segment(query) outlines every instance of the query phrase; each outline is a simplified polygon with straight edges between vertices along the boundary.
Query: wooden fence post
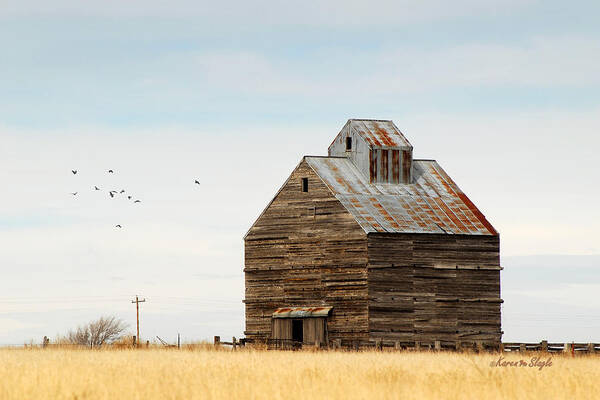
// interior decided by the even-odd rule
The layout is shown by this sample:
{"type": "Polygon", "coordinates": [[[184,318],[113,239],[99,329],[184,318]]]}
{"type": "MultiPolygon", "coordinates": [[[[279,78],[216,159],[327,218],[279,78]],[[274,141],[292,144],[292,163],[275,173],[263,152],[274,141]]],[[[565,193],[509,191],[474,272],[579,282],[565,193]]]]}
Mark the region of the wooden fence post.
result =
{"type": "Polygon", "coordinates": [[[520,343],[519,346],[519,352],[521,353],[526,351],[526,345],[524,343],[520,343]]]}
{"type": "Polygon", "coordinates": [[[434,346],[436,351],[440,351],[441,349],[441,341],[437,340],[434,342],[434,346]]]}
{"type": "Polygon", "coordinates": [[[504,352],[504,343],[502,342],[500,342],[499,348],[499,352],[502,353],[504,352]]]}
{"type": "Polygon", "coordinates": [[[420,341],[415,341],[415,351],[420,351],[421,349],[420,341]]]}
{"type": "Polygon", "coordinates": [[[564,343],[564,347],[563,351],[566,353],[570,352],[571,350],[571,344],[569,343],[564,343]]]}
{"type": "Polygon", "coordinates": [[[233,337],[232,338],[232,347],[233,351],[235,351],[237,346],[236,345],[236,340],[235,336],[233,337]]]}
{"type": "Polygon", "coordinates": [[[214,336],[214,345],[216,346],[220,345],[220,336],[214,336]]]}
{"type": "Polygon", "coordinates": [[[137,344],[136,339],[137,339],[135,335],[133,335],[132,339],[132,343],[135,348],[136,346],[136,342],[137,344]]]}
{"type": "Polygon", "coordinates": [[[376,342],[376,350],[381,351],[383,346],[382,345],[382,339],[377,339],[376,342]]]}
{"type": "Polygon", "coordinates": [[[588,351],[591,355],[592,354],[595,352],[595,348],[594,343],[588,343],[588,351]]]}
{"type": "Polygon", "coordinates": [[[396,350],[401,350],[401,348],[400,341],[396,340],[394,344],[395,351],[396,350]]]}
{"type": "Polygon", "coordinates": [[[541,351],[544,352],[548,352],[548,341],[546,340],[542,340],[541,343],[541,351]]]}
{"type": "Polygon", "coordinates": [[[359,351],[360,347],[359,341],[357,340],[355,340],[354,343],[354,347],[355,351],[359,351]]]}

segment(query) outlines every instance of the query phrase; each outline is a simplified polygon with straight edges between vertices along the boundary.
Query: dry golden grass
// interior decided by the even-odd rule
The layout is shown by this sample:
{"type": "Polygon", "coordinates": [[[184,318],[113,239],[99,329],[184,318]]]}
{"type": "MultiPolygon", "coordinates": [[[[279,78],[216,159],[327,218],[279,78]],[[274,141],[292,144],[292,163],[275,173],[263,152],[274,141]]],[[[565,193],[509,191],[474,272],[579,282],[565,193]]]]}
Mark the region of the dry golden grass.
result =
{"type": "MultiPolygon", "coordinates": [[[[55,349],[0,349],[0,399],[278,399],[600,399],[600,357],[583,357],[553,356],[552,365],[541,369],[528,367],[491,367],[490,363],[498,360],[499,354],[414,353],[410,352],[321,352],[231,351],[150,349],[146,350],[69,350],[55,349]]],[[[508,361],[523,359],[528,362],[536,354],[520,355],[505,355],[508,361]]]]}

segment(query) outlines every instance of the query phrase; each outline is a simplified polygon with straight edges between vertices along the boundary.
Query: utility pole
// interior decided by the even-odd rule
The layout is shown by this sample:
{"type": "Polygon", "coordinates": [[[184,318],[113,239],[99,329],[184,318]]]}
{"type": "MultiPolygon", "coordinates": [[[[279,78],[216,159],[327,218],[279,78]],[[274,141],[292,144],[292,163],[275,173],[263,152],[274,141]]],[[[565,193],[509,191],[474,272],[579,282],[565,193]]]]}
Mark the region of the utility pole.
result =
{"type": "Polygon", "coordinates": [[[135,300],[132,300],[131,302],[136,304],[136,317],[137,315],[136,322],[137,332],[136,343],[136,347],[139,347],[140,338],[139,329],[139,303],[147,301],[145,299],[139,300],[138,296],[137,294],[135,300]]]}

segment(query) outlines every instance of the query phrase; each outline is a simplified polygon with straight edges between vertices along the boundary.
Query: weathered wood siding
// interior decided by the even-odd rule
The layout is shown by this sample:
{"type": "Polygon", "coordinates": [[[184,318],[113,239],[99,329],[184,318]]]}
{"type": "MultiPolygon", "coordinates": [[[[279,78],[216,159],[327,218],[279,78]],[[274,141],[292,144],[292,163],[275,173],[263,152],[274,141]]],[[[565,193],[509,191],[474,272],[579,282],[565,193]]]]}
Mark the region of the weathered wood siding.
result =
{"type": "Polygon", "coordinates": [[[329,339],[362,340],[368,339],[367,241],[366,235],[357,223],[303,159],[271,203],[255,223],[245,238],[245,279],[246,337],[254,339],[267,339],[271,332],[271,315],[277,307],[323,306],[334,306],[326,325],[329,339]],[[302,192],[301,178],[308,178],[308,193],[302,192]]]}
{"type": "Polygon", "coordinates": [[[499,342],[501,337],[499,247],[499,236],[424,234],[368,234],[369,331],[371,340],[377,339],[406,341],[459,340],[482,340],[488,342],[499,342]]]}

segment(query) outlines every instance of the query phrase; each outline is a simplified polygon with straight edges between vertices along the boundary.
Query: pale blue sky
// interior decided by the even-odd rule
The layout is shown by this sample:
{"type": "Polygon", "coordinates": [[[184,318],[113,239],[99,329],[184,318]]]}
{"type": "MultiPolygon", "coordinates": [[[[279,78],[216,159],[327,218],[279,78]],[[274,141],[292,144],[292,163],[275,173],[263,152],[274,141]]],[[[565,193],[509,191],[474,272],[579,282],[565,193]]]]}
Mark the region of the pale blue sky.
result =
{"type": "Polygon", "coordinates": [[[414,146],[416,158],[436,158],[501,233],[505,307],[504,331],[506,340],[576,340],[600,336],[600,322],[592,317],[600,308],[595,296],[600,280],[600,222],[597,154],[600,122],[600,6],[599,2],[519,1],[438,1],[406,2],[306,1],[301,4],[232,1],[213,3],[147,0],[84,2],[69,0],[8,0],[0,8],[0,181],[5,190],[0,201],[0,262],[6,278],[0,284],[0,344],[52,336],[102,313],[114,313],[134,323],[130,298],[137,293],[147,298],[145,336],[173,337],[179,331],[188,339],[240,335],[243,328],[243,235],[303,155],[322,154],[347,118],[392,118],[414,146]],[[143,198],[141,208],[90,190],[95,183],[105,188],[124,188],[143,198]],[[562,310],[561,318],[543,317],[549,327],[527,326],[523,319],[552,305],[562,310]],[[551,284],[534,278],[538,270],[551,277],[551,284]],[[576,279],[583,271],[593,271],[583,283],[576,279]],[[112,177],[104,173],[109,167],[119,172],[112,177]],[[538,263],[522,265],[529,255],[538,263]],[[126,229],[114,231],[114,224],[122,223],[126,229]],[[563,332],[566,317],[572,330],[563,332]],[[568,255],[571,262],[551,255],[568,255]],[[560,268],[573,269],[561,277],[560,268]],[[592,257],[581,266],[583,254],[592,257]],[[67,193],[80,191],[75,199],[67,193]]]}
{"type": "Polygon", "coordinates": [[[323,122],[356,114],[404,116],[424,112],[505,112],[554,108],[574,110],[595,108],[600,78],[597,72],[600,50],[597,18],[600,8],[597,2],[548,2],[527,1],[489,2],[461,1],[448,5],[440,1],[427,1],[416,7],[409,2],[371,2],[369,7],[356,2],[334,2],[323,8],[318,1],[294,6],[257,2],[257,7],[229,1],[218,6],[189,2],[169,2],[169,8],[159,2],[134,1],[91,5],[65,0],[48,3],[32,0],[12,4],[0,11],[1,76],[0,85],[3,124],[45,128],[69,125],[138,126],[215,124],[297,120],[323,122]]]}

